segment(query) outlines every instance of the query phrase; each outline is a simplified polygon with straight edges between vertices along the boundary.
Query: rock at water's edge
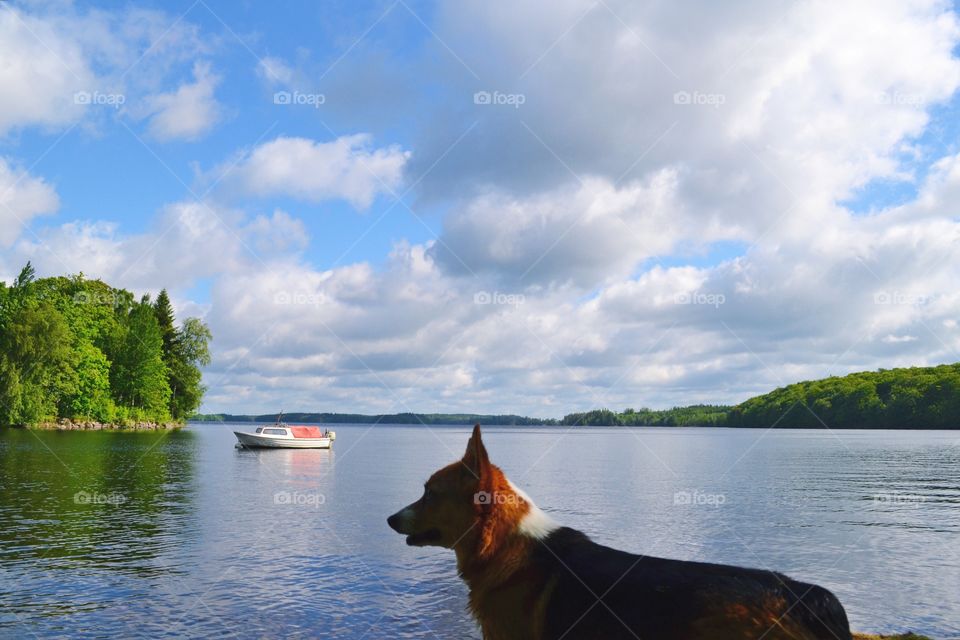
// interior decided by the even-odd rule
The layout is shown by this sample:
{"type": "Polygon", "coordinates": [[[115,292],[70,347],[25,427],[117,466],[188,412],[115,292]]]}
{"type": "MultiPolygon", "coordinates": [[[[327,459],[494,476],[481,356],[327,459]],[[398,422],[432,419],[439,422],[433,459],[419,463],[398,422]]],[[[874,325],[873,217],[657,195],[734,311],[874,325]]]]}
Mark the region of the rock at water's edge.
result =
{"type": "Polygon", "coordinates": [[[54,422],[45,422],[32,425],[21,425],[32,429],[66,431],[138,431],[159,430],[178,429],[184,427],[184,423],[172,422],[160,423],[144,421],[140,421],[128,424],[103,423],[95,421],[74,421],[69,419],[61,418],[54,422]]]}

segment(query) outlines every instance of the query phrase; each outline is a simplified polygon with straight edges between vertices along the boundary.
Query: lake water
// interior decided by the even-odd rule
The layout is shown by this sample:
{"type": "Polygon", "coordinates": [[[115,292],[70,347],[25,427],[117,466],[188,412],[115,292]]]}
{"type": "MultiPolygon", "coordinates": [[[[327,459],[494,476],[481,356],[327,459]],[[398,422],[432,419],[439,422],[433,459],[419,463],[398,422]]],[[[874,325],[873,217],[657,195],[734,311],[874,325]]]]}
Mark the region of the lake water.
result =
{"type": "MultiPolygon", "coordinates": [[[[470,430],[463,427],[339,426],[334,451],[236,451],[230,425],[193,425],[182,432],[133,434],[0,431],[0,637],[198,637],[479,638],[466,609],[466,590],[456,575],[452,551],[410,547],[385,525],[385,517],[417,497],[428,474],[461,455],[470,430]]],[[[492,460],[559,522],[582,529],[600,542],[639,553],[767,568],[826,586],[840,596],[855,629],[876,632],[913,630],[939,638],[960,638],[960,432],[746,430],[489,427],[483,435],[492,460]]]]}

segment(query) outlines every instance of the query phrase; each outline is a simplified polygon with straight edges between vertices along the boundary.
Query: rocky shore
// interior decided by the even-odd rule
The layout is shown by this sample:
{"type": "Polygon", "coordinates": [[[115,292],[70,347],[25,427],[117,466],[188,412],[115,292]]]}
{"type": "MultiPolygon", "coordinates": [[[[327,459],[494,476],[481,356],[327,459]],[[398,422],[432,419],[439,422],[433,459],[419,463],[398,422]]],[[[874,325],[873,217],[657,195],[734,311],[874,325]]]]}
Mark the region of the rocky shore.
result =
{"type": "Polygon", "coordinates": [[[138,421],[125,424],[103,423],[95,421],[75,421],[67,419],[60,419],[56,421],[27,425],[30,429],[65,431],[148,431],[178,429],[183,427],[184,423],[172,422],[161,423],[145,421],[138,421]]]}

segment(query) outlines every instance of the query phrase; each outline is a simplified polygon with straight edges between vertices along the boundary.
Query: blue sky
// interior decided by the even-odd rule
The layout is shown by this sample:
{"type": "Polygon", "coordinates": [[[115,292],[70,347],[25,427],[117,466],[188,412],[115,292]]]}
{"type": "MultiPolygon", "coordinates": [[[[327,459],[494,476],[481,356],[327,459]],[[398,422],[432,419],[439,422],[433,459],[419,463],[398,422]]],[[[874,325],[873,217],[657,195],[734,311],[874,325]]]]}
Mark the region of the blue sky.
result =
{"type": "MultiPolygon", "coordinates": [[[[308,50],[313,67],[335,70],[335,63],[391,5],[387,3],[285,3],[283,11],[256,3],[176,2],[168,3],[138,3],[139,8],[151,6],[196,27],[218,40],[216,72],[224,78],[216,94],[224,109],[221,122],[201,141],[175,141],[158,146],[142,139],[142,131],[118,120],[111,107],[105,106],[90,131],[75,130],[64,136],[48,154],[49,147],[63,134],[63,130],[24,130],[5,142],[25,164],[42,158],[37,166],[55,186],[64,204],[57,218],[94,219],[113,222],[128,234],[147,231],[154,214],[166,204],[205,190],[197,181],[196,171],[208,171],[233,154],[277,135],[302,136],[325,142],[347,133],[371,130],[370,122],[343,113],[344,108],[319,110],[311,105],[279,107],[273,103],[274,88],[262,81],[257,64],[266,56],[275,55],[294,60],[308,50]]],[[[382,261],[393,243],[403,237],[419,243],[430,237],[430,232],[400,208],[377,224],[344,256],[346,250],[394,200],[382,197],[359,217],[346,202],[299,203],[280,196],[257,202],[253,206],[295,208],[310,232],[310,261],[324,269],[339,259],[382,261]]],[[[382,45],[399,58],[415,56],[429,34],[402,7],[394,7],[361,44],[364,50],[382,45]]],[[[387,143],[409,144],[416,123],[403,116],[376,126],[377,139],[387,143]]],[[[188,82],[192,76],[189,62],[169,74],[172,82],[188,82]]],[[[116,10],[116,3],[80,3],[78,7],[116,10]]],[[[435,229],[436,216],[424,216],[435,229]]],[[[314,90],[324,92],[321,80],[314,90]]],[[[41,218],[36,225],[49,223],[41,218]]]]}
{"type": "Polygon", "coordinates": [[[614,1],[519,2],[508,11],[495,3],[371,2],[238,2],[101,3],[53,1],[8,2],[0,10],[0,78],[10,93],[0,108],[0,276],[10,278],[28,258],[44,275],[79,271],[143,293],[169,288],[180,315],[202,315],[215,334],[206,411],[266,411],[277,405],[305,410],[389,411],[435,409],[555,414],[597,406],[666,406],[706,401],[731,402],[794,380],[869,368],[957,361],[960,338],[956,324],[957,159],[960,20],[952,3],[782,3],[739,2],[688,9],[614,1]],[[122,105],[78,103],[77,94],[96,96],[122,105]],[[303,104],[276,104],[280,92],[303,104]]]}

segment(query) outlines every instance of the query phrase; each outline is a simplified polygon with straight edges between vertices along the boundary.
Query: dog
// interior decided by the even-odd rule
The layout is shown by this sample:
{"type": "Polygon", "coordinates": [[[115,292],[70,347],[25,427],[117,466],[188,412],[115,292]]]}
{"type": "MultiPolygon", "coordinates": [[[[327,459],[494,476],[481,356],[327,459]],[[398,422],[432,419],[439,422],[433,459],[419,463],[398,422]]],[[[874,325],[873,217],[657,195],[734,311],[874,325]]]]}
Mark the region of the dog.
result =
{"type": "Polygon", "coordinates": [[[597,544],[579,531],[557,524],[490,462],[477,424],[462,459],[435,472],[425,484],[423,497],[387,518],[390,527],[405,536],[410,546],[441,546],[455,551],[459,574],[469,587],[469,608],[487,640],[549,640],[625,639],[658,640],[851,640],[845,609],[829,590],[769,571],[636,555],[597,544]]]}

